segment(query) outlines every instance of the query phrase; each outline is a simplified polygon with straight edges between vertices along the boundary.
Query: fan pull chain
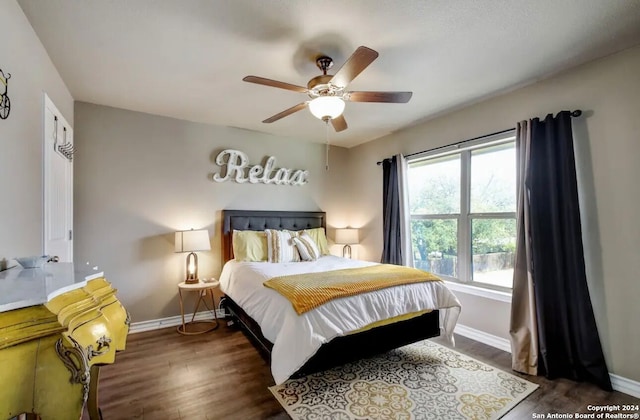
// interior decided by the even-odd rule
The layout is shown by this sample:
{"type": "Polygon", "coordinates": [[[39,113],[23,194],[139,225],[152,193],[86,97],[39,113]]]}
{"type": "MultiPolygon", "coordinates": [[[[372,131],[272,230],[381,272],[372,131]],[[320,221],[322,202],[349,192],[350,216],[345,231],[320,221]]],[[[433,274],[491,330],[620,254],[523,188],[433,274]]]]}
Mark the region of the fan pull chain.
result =
{"type": "Polygon", "coordinates": [[[329,150],[330,146],[329,141],[329,119],[326,119],[325,121],[326,127],[326,131],[325,129],[326,137],[325,135],[326,140],[325,155],[326,153],[325,160],[325,168],[327,172],[329,169],[329,150]]]}

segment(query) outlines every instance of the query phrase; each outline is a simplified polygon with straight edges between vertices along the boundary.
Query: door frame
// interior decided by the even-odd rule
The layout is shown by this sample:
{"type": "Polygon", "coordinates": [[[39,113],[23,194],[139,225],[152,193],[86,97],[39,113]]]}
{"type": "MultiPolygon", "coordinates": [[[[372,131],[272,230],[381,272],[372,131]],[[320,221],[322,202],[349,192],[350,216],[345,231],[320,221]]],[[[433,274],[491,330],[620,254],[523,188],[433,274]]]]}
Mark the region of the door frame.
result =
{"type": "MultiPolygon", "coordinates": [[[[67,136],[73,144],[73,129],[63,115],[55,105],[45,91],[43,94],[42,121],[43,156],[42,177],[43,199],[42,216],[43,220],[42,241],[42,255],[49,255],[47,230],[50,229],[50,223],[48,211],[49,205],[51,198],[48,188],[47,177],[50,171],[50,158],[52,153],[62,156],[52,148],[46,131],[47,123],[47,108],[51,110],[62,126],[67,128],[67,136]]],[[[67,246],[68,262],[73,262],[73,162],[71,161],[68,167],[69,172],[68,183],[66,187],[68,198],[66,209],[67,238],[67,246]]],[[[62,262],[67,259],[61,259],[62,262]]]]}

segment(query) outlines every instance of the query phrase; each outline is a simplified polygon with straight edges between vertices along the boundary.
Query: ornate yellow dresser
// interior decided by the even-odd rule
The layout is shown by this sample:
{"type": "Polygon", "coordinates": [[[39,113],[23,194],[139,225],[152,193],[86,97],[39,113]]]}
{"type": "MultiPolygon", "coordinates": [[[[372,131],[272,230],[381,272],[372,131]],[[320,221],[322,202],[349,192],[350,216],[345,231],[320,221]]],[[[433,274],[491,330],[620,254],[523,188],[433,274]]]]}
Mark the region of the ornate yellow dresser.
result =
{"type": "Polygon", "coordinates": [[[10,419],[23,413],[35,414],[43,420],[68,420],[81,418],[85,403],[92,420],[101,418],[98,406],[98,378],[100,366],[114,362],[117,351],[124,350],[129,327],[129,315],[115,296],[116,292],[101,274],[75,271],[71,263],[51,263],[40,269],[26,269],[14,268],[0,273],[0,420],[10,419]]]}

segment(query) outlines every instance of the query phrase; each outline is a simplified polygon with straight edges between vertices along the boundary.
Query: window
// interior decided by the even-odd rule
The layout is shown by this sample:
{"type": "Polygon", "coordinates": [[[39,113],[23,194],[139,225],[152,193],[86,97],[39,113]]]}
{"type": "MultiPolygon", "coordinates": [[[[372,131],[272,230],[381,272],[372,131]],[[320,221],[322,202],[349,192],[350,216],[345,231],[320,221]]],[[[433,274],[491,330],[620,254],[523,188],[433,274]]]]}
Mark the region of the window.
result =
{"type": "Polygon", "coordinates": [[[409,160],[408,179],[412,245],[415,267],[436,273],[444,279],[502,290],[511,289],[512,283],[516,237],[516,162],[514,132],[510,132],[443,149],[409,160]]]}

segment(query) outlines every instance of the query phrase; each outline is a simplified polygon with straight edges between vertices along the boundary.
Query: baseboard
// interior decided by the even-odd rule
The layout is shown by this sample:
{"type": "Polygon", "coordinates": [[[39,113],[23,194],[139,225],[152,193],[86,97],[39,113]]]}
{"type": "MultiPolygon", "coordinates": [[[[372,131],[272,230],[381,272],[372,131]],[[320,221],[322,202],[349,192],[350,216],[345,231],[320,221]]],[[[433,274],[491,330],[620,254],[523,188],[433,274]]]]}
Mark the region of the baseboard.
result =
{"type": "MultiPolygon", "coordinates": [[[[176,316],[152,320],[131,323],[129,332],[130,334],[154,330],[181,325],[182,319],[180,315],[176,316]]],[[[195,321],[213,319],[212,313],[208,311],[197,312],[195,319],[195,321]]],[[[217,311],[217,317],[220,319],[224,318],[224,311],[219,309],[217,311]]],[[[193,314],[185,314],[185,321],[189,321],[193,314]]]]}
{"type": "MultiPolygon", "coordinates": [[[[455,333],[493,347],[507,352],[511,354],[511,349],[510,340],[487,333],[461,324],[457,324],[454,330],[455,333]]],[[[612,386],[614,390],[633,396],[633,397],[640,398],[640,382],[636,381],[617,375],[609,373],[612,386]]]]}
{"type": "Polygon", "coordinates": [[[455,333],[474,340],[498,349],[511,353],[511,347],[510,340],[508,339],[490,334],[483,331],[466,326],[465,325],[457,324],[454,330],[454,334],[455,333]]]}
{"type": "Polygon", "coordinates": [[[640,398],[640,382],[636,381],[617,375],[613,374],[609,374],[612,386],[614,390],[630,395],[637,398],[640,398]]]}

